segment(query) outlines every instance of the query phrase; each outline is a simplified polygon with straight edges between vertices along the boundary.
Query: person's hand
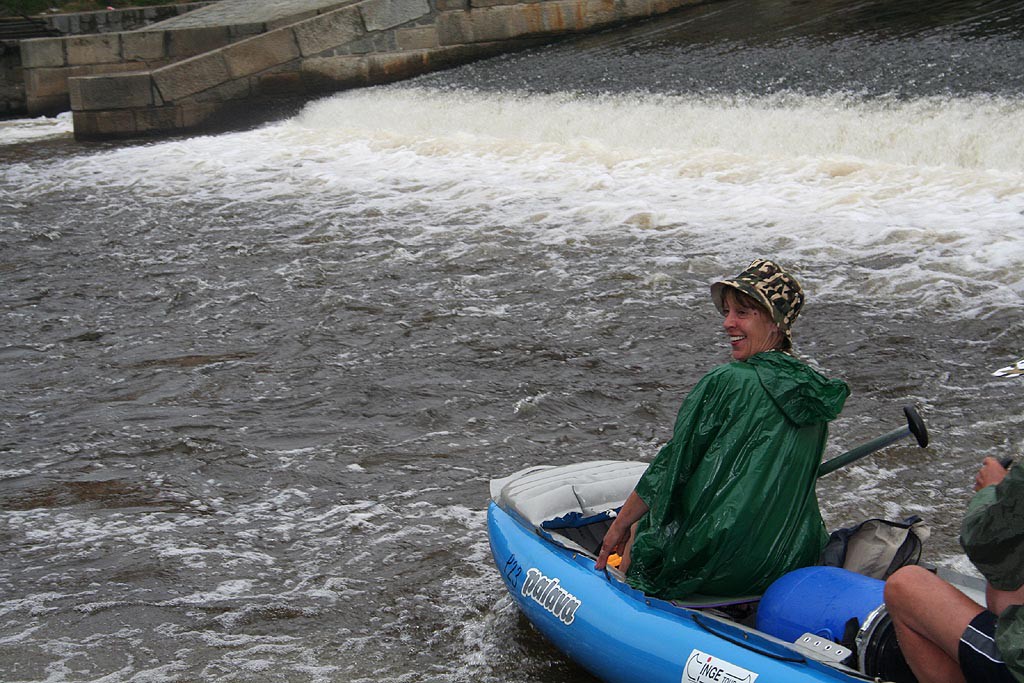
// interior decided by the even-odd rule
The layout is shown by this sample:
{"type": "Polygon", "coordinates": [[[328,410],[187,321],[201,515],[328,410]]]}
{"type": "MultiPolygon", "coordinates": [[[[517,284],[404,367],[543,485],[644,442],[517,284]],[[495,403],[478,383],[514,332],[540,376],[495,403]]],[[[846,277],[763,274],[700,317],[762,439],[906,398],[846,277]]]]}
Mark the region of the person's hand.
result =
{"type": "MultiPolygon", "coordinates": [[[[634,490],[623,504],[613,522],[606,533],[594,569],[604,570],[607,564],[609,556],[615,553],[623,556],[632,534],[633,525],[650,509],[634,490]]],[[[619,567],[620,571],[625,571],[630,564],[624,557],[623,562],[619,567]]]]}
{"type": "Polygon", "coordinates": [[[605,569],[610,555],[615,554],[622,555],[625,549],[626,542],[629,536],[629,524],[619,524],[619,519],[615,520],[606,533],[602,543],[601,549],[595,564],[595,569],[599,571],[605,569]]]}
{"type": "Polygon", "coordinates": [[[1008,470],[999,463],[999,461],[991,457],[986,457],[983,462],[975,478],[974,491],[978,491],[988,486],[997,484],[1001,482],[1007,474],[1008,470]]]}

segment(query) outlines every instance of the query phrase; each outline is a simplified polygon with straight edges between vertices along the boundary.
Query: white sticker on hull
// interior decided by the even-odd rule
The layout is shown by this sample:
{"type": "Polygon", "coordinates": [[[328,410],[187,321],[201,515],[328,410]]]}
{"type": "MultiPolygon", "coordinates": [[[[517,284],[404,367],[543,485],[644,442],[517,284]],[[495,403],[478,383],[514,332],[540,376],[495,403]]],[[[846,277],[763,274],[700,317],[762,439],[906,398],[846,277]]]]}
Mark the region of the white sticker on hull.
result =
{"type": "Polygon", "coordinates": [[[689,656],[685,665],[681,683],[754,683],[759,675],[703,652],[694,649],[689,656]]]}
{"type": "Polygon", "coordinates": [[[567,625],[573,622],[576,610],[581,606],[581,601],[559,585],[559,579],[546,577],[537,568],[529,568],[520,593],[532,599],[567,625]]]}

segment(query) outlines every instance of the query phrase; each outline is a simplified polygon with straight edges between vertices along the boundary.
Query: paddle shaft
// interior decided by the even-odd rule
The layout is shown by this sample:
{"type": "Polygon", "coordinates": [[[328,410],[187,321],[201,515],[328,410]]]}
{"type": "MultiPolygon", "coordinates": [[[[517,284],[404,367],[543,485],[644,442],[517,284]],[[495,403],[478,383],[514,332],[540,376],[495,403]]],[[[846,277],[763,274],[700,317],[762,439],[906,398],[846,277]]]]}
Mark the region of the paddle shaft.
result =
{"type": "Polygon", "coordinates": [[[924,424],[917,412],[912,406],[905,406],[903,409],[908,421],[908,425],[885,434],[852,449],[843,454],[821,464],[817,472],[817,477],[819,478],[911,435],[915,436],[919,446],[924,447],[928,445],[928,435],[924,424]]]}

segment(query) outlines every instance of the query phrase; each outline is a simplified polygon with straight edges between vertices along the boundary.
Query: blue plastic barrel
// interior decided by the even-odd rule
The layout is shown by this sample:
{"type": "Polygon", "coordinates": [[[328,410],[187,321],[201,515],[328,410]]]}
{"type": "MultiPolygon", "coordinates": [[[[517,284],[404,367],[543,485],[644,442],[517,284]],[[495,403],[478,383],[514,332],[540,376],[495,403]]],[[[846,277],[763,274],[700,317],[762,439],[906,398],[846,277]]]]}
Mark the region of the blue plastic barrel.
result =
{"type": "Polygon", "coordinates": [[[883,581],[835,567],[816,566],[798,569],[783,576],[771,584],[761,599],[756,616],[756,626],[760,630],[788,642],[794,642],[807,632],[837,642],[842,641],[847,622],[856,617],[862,625],[869,614],[883,603],[883,581]]]}

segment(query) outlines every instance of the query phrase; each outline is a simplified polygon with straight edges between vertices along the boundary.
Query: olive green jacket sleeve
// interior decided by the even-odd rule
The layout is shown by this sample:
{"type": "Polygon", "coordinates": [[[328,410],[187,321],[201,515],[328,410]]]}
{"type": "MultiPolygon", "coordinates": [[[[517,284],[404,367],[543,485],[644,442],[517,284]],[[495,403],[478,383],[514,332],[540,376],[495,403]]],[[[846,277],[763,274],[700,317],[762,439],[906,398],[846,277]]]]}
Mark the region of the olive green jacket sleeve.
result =
{"type": "MultiPolygon", "coordinates": [[[[961,543],[969,558],[995,588],[1002,590],[1015,590],[1024,583],[1024,466],[1012,467],[1006,478],[998,485],[986,487],[977,493],[970,502],[961,530],[961,543]]],[[[1003,659],[1017,680],[1024,681],[1024,606],[1012,606],[998,616],[996,641],[1003,659]]]]}
{"type": "Polygon", "coordinates": [[[961,527],[961,544],[970,559],[992,585],[999,590],[1015,590],[1024,583],[1024,467],[1019,466],[1011,469],[1006,478],[998,485],[986,487],[977,493],[971,501],[961,527]]]}

